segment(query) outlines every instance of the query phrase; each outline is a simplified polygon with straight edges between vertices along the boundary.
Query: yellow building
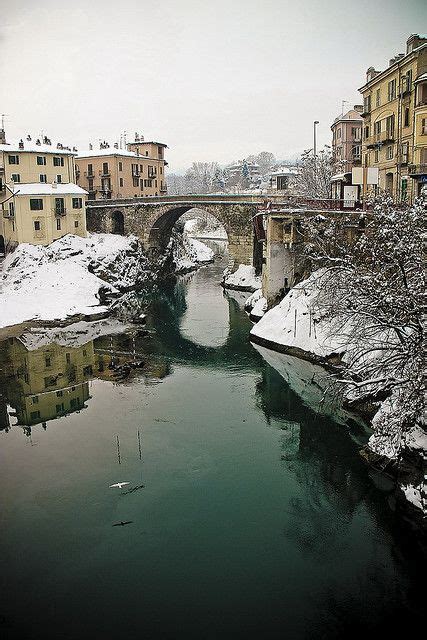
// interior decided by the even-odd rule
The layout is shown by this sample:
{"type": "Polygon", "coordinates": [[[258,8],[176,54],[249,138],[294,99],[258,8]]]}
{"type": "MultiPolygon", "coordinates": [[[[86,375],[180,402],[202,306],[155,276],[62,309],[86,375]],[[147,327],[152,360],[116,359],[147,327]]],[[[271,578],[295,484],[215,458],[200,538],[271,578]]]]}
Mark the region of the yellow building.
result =
{"type": "Polygon", "coordinates": [[[77,150],[58,144],[52,144],[46,136],[35,140],[30,136],[17,142],[6,142],[4,132],[0,129],[0,202],[2,213],[0,220],[0,248],[12,249],[18,244],[24,242],[47,245],[56,239],[69,233],[87,237],[85,207],[87,192],[75,183],[75,169],[74,160],[77,150]]]}
{"type": "Polygon", "coordinates": [[[379,190],[383,190],[391,194],[396,202],[412,201],[419,193],[422,185],[427,178],[425,171],[427,139],[427,121],[426,117],[427,91],[427,39],[412,34],[407,41],[406,52],[397,55],[389,61],[388,69],[380,72],[371,67],[367,70],[366,82],[359,90],[364,98],[362,160],[363,166],[379,168],[379,190]]]}
{"type": "Polygon", "coordinates": [[[166,194],[167,190],[165,172],[166,162],[164,156],[164,151],[167,145],[158,142],[146,141],[136,134],[134,142],[127,144],[125,149],[120,149],[118,143],[110,147],[108,143],[103,142],[98,150],[90,149],[85,152],[80,152],[76,160],[76,169],[77,183],[89,192],[89,199],[114,199],[155,196],[166,194]]]}

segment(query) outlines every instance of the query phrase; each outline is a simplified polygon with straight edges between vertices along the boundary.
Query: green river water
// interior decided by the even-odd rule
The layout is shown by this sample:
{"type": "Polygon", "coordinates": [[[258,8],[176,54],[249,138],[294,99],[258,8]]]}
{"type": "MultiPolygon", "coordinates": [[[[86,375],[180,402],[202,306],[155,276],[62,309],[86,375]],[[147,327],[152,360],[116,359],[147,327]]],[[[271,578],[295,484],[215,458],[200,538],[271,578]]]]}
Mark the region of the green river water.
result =
{"type": "Polygon", "coordinates": [[[290,376],[287,382],[247,340],[251,324],[237,296],[227,296],[218,285],[223,262],[205,267],[163,291],[149,309],[148,335],[124,333],[80,342],[73,349],[48,345],[28,353],[16,339],[0,344],[0,390],[2,394],[0,443],[1,553],[0,635],[9,638],[261,638],[291,639],[373,637],[387,630],[389,638],[407,633],[421,623],[421,577],[415,549],[389,507],[387,493],[373,479],[357,452],[369,436],[365,428],[350,419],[335,420],[318,412],[297,390],[307,385],[307,366],[282,356],[290,376]],[[129,482],[123,489],[109,487],[118,481],[129,482]],[[46,366],[51,367],[54,380],[46,381],[46,366]],[[144,362],[129,372],[126,362],[144,362]],[[39,390],[52,382],[49,393],[39,390]]]}

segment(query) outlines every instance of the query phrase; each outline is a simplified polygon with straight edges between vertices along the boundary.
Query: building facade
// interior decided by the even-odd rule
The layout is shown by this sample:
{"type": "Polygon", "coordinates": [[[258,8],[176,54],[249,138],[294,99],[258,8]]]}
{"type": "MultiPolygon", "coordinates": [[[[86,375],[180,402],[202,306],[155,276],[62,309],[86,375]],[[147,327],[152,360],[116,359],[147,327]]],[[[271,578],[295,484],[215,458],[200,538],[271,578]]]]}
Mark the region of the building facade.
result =
{"type": "Polygon", "coordinates": [[[91,149],[80,153],[76,159],[76,175],[78,184],[89,192],[89,200],[131,198],[163,195],[167,193],[165,170],[166,164],[164,153],[167,144],[145,140],[136,134],[134,142],[128,143],[125,149],[120,149],[117,143],[111,147],[108,143],[103,142],[98,150],[91,149]]]}
{"type": "Polygon", "coordinates": [[[359,89],[363,96],[363,114],[362,165],[368,167],[376,167],[379,171],[379,179],[378,190],[390,193],[396,202],[412,202],[420,192],[423,184],[427,181],[426,163],[427,133],[427,39],[416,35],[411,35],[406,42],[406,53],[401,53],[390,59],[388,68],[383,71],[378,71],[371,67],[367,70],[366,83],[359,89]]]}
{"type": "Polygon", "coordinates": [[[47,137],[32,139],[30,135],[18,142],[6,142],[4,132],[1,130],[0,159],[0,204],[2,212],[0,220],[0,249],[10,250],[20,243],[42,244],[46,245],[58,238],[69,233],[87,237],[85,207],[87,193],[75,183],[75,173],[74,158],[76,151],[59,143],[54,145],[47,137]]]}
{"type": "Polygon", "coordinates": [[[361,165],[362,133],[363,119],[361,115],[364,106],[356,105],[346,113],[339,116],[335,119],[331,127],[332,135],[332,155],[336,173],[331,180],[331,198],[343,201],[343,208],[353,208],[355,203],[360,200],[361,192],[360,186],[352,184],[352,168],[361,165]]]}
{"type": "Polygon", "coordinates": [[[294,167],[287,167],[283,166],[275,169],[269,173],[267,191],[269,193],[278,193],[287,194],[292,191],[293,181],[297,175],[298,169],[294,167]]]}

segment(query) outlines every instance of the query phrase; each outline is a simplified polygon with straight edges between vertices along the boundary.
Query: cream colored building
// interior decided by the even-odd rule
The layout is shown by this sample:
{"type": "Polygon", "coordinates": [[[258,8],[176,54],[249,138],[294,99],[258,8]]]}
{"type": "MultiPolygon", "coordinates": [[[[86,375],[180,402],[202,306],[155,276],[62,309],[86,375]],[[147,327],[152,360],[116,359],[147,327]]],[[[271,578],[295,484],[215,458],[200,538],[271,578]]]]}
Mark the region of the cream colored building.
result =
{"type": "Polygon", "coordinates": [[[120,149],[117,143],[111,147],[105,142],[101,143],[99,150],[90,149],[80,153],[76,159],[76,174],[78,184],[89,192],[89,199],[114,199],[156,196],[166,194],[167,190],[165,172],[166,162],[164,156],[164,151],[167,145],[158,142],[146,141],[136,134],[134,142],[127,144],[125,149],[120,149]]]}
{"type": "Polygon", "coordinates": [[[85,207],[87,192],[75,183],[75,171],[74,158],[77,150],[58,144],[52,144],[46,136],[42,139],[33,139],[29,136],[17,142],[6,142],[4,132],[0,129],[0,204],[1,208],[0,227],[0,251],[13,249],[16,245],[23,242],[46,245],[58,238],[69,233],[87,237],[85,207]]]}
{"type": "Polygon", "coordinates": [[[364,166],[379,168],[379,183],[378,188],[391,194],[396,202],[412,201],[419,193],[422,186],[427,179],[426,163],[427,131],[427,39],[416,35],[411,35],[406,42],[406,53],[399,54],[390,60],[388,68],[383,71],[378,71],[371,67],[367,70],[366,82],[360,89],[364,99],[362,161],[364,166]]]}

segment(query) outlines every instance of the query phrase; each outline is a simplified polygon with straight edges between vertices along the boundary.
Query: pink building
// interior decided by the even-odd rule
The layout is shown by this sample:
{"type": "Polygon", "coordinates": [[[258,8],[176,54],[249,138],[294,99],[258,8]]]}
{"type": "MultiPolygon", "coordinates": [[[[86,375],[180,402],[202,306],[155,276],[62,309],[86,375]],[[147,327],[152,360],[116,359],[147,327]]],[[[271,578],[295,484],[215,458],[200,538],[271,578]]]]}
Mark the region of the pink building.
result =
{"type": "MultiPolygon", "coordinates": [[[[361,147],[363,119],[361,115],[363,109],[363,105],[355,105],[352,109],[336,118],[331,126],[332,134],[332,151],[335,164],[336,174],[332,177],[331,192],[332,197],[338,199],[348,199],[344,194],[344,185],[350,186],[352,184],[351,177],[351,171],[353,167],[361,165],[361,147]]],[[[348,195],[356,200],[358,200],[360,195],[358,189],[355,189],[350,196],[350,192],[347,188],[348,195]]]]}

